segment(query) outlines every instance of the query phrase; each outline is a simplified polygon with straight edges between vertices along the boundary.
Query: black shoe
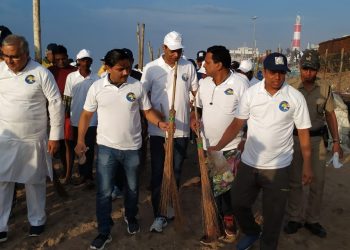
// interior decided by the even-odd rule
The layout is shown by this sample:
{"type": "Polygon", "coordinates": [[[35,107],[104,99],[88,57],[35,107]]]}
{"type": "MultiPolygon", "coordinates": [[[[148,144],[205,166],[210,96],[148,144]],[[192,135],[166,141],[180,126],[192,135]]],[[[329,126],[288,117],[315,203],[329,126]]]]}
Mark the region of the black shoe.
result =
{"type": "Polygon", "coordinates": [[[7,239],[7,232],[3,231],[4,232],[0,232],[0,243],[3,242],[7,241],[8,237],[7,239]]]}
{"type": "Polygon", "coordinates": [[[112,240],[112,238],[110,234],[106,235],[102,234],[99,234],[93,241],[90,246],[90,249],[95,249],[100,250],[104,249],[104,248],[106,244],[111,242],[112,240]]]}
{"type": "Polygon", "coordinates": [[[289,221],[285,226],[284,228],[284,232],[287,234],[292,234],[296,233],[299,229],[303,227],[302,223],[293,221],[289,221]]]}
{"type": "Polygon", "coordinates": [[[306,223],[305,222],[304,227],[307,229],[313,234],[319,236],[321,238],[325,238],[327,235],[327,233],[325,229],[318,223],[306,223]]]}
{"type": "Polygon", "coordinates": [[[124,217],[124,221],[126,222],[127,226],[127,230],[129,234],[135,234],[139,232],[140,232],[140,227],[136,218],[132,218],[128,219],[125,215],[124,217]]]}
{"type": "Polygon", "coordinates": [[[40,225],[42,226],[32,226],[30,227],[29,236],[34,237],[36,237],[43,233],[45,229],[45,225],[40,225]]]}

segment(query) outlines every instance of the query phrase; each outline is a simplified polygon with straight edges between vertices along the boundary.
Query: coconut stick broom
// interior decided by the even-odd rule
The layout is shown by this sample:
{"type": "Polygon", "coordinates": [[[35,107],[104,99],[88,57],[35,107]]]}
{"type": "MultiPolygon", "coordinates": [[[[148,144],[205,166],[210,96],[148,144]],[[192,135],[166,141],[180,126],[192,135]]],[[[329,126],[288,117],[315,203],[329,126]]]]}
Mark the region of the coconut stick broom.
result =
{"type": "MultiPolygon", "coordinates": [[[[212,191],[211,184],[209,178],[207,166],[206,159],[203,148],[203,140],[200,134],[198,125],[196,129],[197,139],[196,137],[199,164],[201,177],[202,202],[202,217],[204,230],[204,234],[211,240],[217,240],[220,232],[217,213],[217,209],[214,197],[212,191]]],[[[197,122],[199,122],[196,103],[196,97],[195,95],[194,100],[195,118],[197,122]]]]}
{"type": "Polygon", "coordinates": [[[174,107],[176,88],[177,72],[178,64],[176,61],[175,66],[173,85],[173,90],[171,107],[169,111],[169,126],[168,135],[166,139],[165,146],[165,156],[163,176],[161,190],[160,206],[160,210],[162,215],[166,215],[169,206],[172,206],[174,208],[175,216],[175,227],[180,228],[183,224],[183,217],[181,211],[179,198],[177,185],[175,179],[173,168],[173,157],[174,143],[175,121],[175,116],[176,112],[174,107]]]}

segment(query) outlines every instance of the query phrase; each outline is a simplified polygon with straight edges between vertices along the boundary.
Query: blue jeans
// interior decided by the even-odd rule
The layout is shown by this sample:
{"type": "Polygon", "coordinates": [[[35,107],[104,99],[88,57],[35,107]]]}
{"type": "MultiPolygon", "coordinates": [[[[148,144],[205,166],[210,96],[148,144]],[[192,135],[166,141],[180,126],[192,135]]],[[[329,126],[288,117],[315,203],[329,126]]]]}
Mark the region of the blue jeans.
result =
{"type": "Polygon", "coordinates": [[[97,169],[96,174],[97,187],[96,202],[96,213],[98,225],[98,232],[102,234],[109,234],[113,221],[111,217],[112,203],[111,195],[115,181],[115,177],[118,168],[122,167],[125,173],[124,198],[125,215],[128,219],[133,218],[137,215],[138,211],[139,180],[140,150],[119,150],[102,145],[98,145],[97,169]]]}
{"type": "MultiPolygon", "coordinates": [[[[152,171],[151,178],[152,206],[153,206],[154,217],[162,216],[159,210],[160,199],[162,180],[164,167],[165,153],[164,145],[165,141],[164,137],[158,136],[150,136],[150,142],[151,164],[152,171]]],[[[182,167],[183,162],[186,156],[187,147],[189,138],[187,136],[182,138],[174,138],[174,157],[173,164],[175,179],[178,187],[179,186],[182,167]]]]}

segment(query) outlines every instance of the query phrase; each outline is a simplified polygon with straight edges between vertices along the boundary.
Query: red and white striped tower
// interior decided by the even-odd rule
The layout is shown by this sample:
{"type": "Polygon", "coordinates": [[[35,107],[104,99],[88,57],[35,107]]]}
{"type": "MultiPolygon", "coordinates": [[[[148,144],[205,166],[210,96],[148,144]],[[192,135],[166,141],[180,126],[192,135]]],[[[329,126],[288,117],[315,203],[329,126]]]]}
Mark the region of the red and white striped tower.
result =
{"type": "Polygon", "coordinates": [[[294,26],[294,32],[292,45],[292,49],[293,51],[297,50],[300,51],[300,46],[301,24],[301,17],[298,15],[297,14],[296,21],[296,22],[294,26]]]}

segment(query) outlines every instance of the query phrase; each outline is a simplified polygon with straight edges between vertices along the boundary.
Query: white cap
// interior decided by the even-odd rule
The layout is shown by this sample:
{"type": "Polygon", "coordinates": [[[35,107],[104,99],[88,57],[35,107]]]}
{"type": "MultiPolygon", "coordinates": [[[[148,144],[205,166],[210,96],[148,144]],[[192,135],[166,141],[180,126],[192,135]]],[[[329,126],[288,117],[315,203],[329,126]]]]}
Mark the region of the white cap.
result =
{"type": "Polygon", "coordinates": [[[80,51],[79,52],[76,57],[77,60],[84,58],[92,58],[91,52],[89,50],[83,49],[80,51]]]}
{"type": "Polygon", "coordinates": [[[204,67],[205,62],[204,60],[199,70],[197,71],[200,73],[206,74],[206,69],[204,67]]]}
{"type": "Polygon", "coordinates": [[[184,48],[184,46],[182,44],[182,35],[179,33],[175,31],[172,31],[165,36],[164,41],[164,45],[165,45],[171,50],[176,50],[184,48]]]}
{"type": "Polygon", "coordinates": [[[238,69],[245,73],[246,73],[250,71],[253,69],[253,65],[251,61],[252,60],[242,60],[240,63],[240,65],[238,69]]]}

